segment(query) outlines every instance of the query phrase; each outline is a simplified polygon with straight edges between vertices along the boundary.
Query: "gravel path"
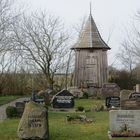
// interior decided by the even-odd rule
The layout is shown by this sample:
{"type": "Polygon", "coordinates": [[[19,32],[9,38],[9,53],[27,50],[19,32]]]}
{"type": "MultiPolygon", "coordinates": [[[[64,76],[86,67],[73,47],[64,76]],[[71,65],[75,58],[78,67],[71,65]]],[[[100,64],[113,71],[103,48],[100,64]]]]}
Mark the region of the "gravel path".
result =
{"type": "Polygon", "coordinates": [[[15,106],[16,101],[17,102],[21,102],[27,100],[29,100],[29,98],[20,98],[18,99],[17,99],[7,104],[0,106],[0,121],[5,120],[7,118],[6,113],[5,111],[8,106],[15,106]]]}

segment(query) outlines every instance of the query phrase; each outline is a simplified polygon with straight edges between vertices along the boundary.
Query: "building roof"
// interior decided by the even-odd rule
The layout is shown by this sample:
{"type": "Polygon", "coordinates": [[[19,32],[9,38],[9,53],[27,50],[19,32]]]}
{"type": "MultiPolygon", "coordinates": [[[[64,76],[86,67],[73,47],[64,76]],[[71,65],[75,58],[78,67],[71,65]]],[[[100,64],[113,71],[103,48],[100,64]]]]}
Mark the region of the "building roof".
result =
{"type": "Polygon", "coordinates": [[[90,14],[86,23],[83,29],[77,42],[72,48],[73,49],[102,49],[107,50],[111,49],[104,41],[101,36],[95,23],[92,16],[91,11],[90,14]]]}

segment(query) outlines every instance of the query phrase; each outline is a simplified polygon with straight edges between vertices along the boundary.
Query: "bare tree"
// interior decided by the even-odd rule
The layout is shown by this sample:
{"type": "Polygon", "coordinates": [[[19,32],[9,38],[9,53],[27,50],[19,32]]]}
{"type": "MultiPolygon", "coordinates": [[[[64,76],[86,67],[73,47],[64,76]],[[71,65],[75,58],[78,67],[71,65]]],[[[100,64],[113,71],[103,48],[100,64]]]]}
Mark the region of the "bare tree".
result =
{"type": "MultiPolygon", "coordinates": [[[[136,59],[135,59],[138,64],[140,60],[140,46],[139,48],[140,44],[140,29],[139,31],[140,26],[135,27],[137,26],[133,26],[133,30],[134,38],[129,37],[128,41],[129,39],[128,43],[129,42],[131,49],[131,51],[134,55],[136,59]]],[[[140,17],[139,19],[139,24],[140,22],[140,17]]]]}
{"type": "Polygon", "coordinates": [[[84,17],[80,19],[78,23],[73,26],[74,32],[79,39],[80,37],[80,36],[85,26],[87,18],[85,15],[84,17]]]}
{"type": "Polygon", "coordinates": [[[131,28],[131,30],[127,30],[126,33],[127,31],[127,36],[121,44],[121,47],[117,55],[117,58],[120,59],[121,62],[125,69],[129,70],[131,76],[133,70],[136,66],[136,65],[140,64],[140,36],[139,24],[138,24],[140,21],[140,14],[139,11],[136,17],[137,17],[136,19],[138,20],[134,20],[134,22],[131,28]]]}
{"type": "Polygon", "coordinates": [[[0,93],[2,93],[3,87],[5,83],[6,85],[6,73],[10,72],[10,68],[12,64],[13,65],[12,61],[12,57],[9,56],[11,56],[10,51],[12,50],[11,41],[11,36],[12,32],[11,30],[11,26],[13,22],[17,18],[18,14],[17,13],[15,14],[12,9],[13,9],[14,5],[14,1],[12,0],[0,0],[0,93]]]}
{"type": "Polygon", "coordinates": [[[135,56],[131,49],[132,49],[128,41],[124,41],[121,45],[121,48],[119,53],[118,53],[116,58],[118,58],[121,62],[125,69],[129,71],[130,72],[130,76],[131,78],[132,74],[134,68],[136,64],[135,62],[136,60],[135,61],[135,56]]]}
{"type": "Polygon", "coordinates": [[[18,14],[15,14],[12,10],[14,5],[14,1],[12,0],[0,0],[0,53],[11,50],[10,42],[11,36],[11,26],[14,21],[15,23],[16,17],[17,19],[18,14]]]}
{"type": "Polygon", "coordinates": [[[14,33],[13,38],[16,52],[17,51],[21,54],[23,59],[29,60],[27,65],[33,65],[42,73],[43,73],[46,79],[46,87],[53,88],[54,78],[54,74],[58,72],[62,71],[66,64],[67,57],[66,57],[68,50],[68,35],[67,35],[63,25],[58,18],[56,18],[53,16],[46,16],[46,14],[42,13],[40,14],[34,14],[29,17],[25,17],[25,15],[22,19],[21,22],[13,24],[13,31],[14,33]]]}

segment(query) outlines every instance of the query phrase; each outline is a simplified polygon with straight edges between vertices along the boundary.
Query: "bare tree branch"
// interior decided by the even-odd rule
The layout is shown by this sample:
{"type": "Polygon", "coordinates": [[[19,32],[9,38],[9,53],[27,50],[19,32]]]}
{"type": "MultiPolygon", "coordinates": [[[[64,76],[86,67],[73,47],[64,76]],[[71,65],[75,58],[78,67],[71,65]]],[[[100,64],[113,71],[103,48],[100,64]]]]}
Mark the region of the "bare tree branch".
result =
{"type": "Polygon", "coordinates": [[[34,63],[37,64],[37,69],[41,70],[45,76],[48,82],[46,86],[50,87],[51,89],[53,86],[53,78],[55,73],[61,70],[61,69],[64,65],[65,64],[67,59],[66,56],[68,51],[67,42],[69,38],[67,34],[66,34],[63,26],[60,22],[59,19],[52,16],[47,17],[44,13],[39,14],[41,15],[35,14],[28,18],[24,16],[22,19],[22,21],[18,27],[18,29],[16,24],[13,24],[13,30],[14,34],[13,38],[16,46],[15,49],[16,50],[22,51],[21,54],[24,55],[24,59],[26,59],[30,61],[30,63],[34,63]]]}

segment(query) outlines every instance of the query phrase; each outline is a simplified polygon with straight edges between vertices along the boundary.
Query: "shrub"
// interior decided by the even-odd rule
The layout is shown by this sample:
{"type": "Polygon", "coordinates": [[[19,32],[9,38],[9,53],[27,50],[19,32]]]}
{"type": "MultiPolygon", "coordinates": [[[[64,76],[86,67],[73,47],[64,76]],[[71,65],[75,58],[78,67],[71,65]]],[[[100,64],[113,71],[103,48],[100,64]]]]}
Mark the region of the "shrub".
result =
{"type": "Polygon", "coordinates": [[[74,115],[72,116],[67,116],[67,121],[81,120],[79,119],[81,118],[77,115],[74,115]]]}
{"type": "Polygon", "coordinates": [[[99,111],[104,111],[104,106],[102,104],[99,109],[99,111]]]}
{"type": "Polygon", "coordinates": [[[68,114],[67,119],[67,121],[70,121],[68,122],[73,121],[79,121],[77,122],[82,121],[86,120],[86,116],[82,115],[75,115],[69,116],[68,114]]]}
{"type": "Polygon", "coordinates": [[[84,99],[88,99],[89,96],[87,92],[84,92],[83,95],[82,99],[83,98],[84,99]]]}
{"type": "Polygon", "coordinates": [[[96,100],[97,98],[97,100],[101,100],[101,97],[97,96],[96,100]]]}
{"type": "Polygon", "coordinates": [[[86,109],[85,112],[91,112],[91,110],[90,109],[86,109]]]}
{"type": "Polygon", "coordinates": [[[19,116],[18,115],[18,113],[16,107],[12,106],[8,106],[6,109],[6,114],[8,118],[11,118],[19,116]]]}
{"type": "Polygon", "coordinates": [[[84,107],[80,106],[78,108],[77,106],[77,111],[84,111],[84,107]]]}

